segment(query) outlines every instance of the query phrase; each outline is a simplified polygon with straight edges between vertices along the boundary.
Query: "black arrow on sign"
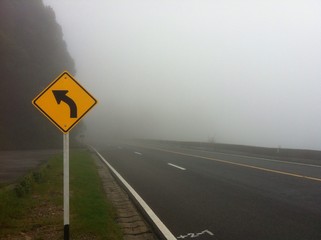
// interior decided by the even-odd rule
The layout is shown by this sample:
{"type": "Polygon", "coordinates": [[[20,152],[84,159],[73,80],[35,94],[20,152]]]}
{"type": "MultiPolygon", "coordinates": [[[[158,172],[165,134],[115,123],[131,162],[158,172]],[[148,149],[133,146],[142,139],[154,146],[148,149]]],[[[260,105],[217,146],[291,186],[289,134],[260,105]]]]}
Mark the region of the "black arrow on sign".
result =
{"type": "Polygon", "coordinates": [[[65,102],[69,107],[70,109],[70,118],[77,118],[77,107],[75,103],[71,98],[66,95],[68,92],[68,90],[52,90],[53,93],[58,104],[60,104],[61,101],[65,102]]]}

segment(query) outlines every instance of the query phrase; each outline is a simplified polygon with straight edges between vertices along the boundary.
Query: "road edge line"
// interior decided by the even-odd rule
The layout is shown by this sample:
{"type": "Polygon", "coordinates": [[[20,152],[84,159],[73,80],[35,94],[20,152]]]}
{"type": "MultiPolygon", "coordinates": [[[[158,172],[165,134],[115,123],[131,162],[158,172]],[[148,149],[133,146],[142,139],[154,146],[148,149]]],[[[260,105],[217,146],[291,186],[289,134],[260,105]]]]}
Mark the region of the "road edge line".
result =
{"type": "Polygon", "coordinates": [[[152,222],[163,236],[165,239],[172,240],[176,240],[176,238],[169,230],[148,205],[140,196],[130,185],[107,161],[94,147],[90,146],[90,147],[98,156],[109,168],[122,183],[127,189],[147,215],[152,222]]]}

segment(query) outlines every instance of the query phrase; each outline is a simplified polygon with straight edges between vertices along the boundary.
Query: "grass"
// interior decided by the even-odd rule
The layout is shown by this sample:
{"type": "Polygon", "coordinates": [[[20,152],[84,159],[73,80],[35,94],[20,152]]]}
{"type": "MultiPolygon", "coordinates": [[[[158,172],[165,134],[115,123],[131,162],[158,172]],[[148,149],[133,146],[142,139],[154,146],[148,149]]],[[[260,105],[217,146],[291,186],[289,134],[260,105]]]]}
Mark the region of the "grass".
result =
{"type": "MultiPolygon", "coordinates": [[[[17,184],[9,186],[3,186],[0,190],[0,239],[23,239],[28,236],[31,239],[62,239],[63,233],[63,163],[62,156],[57,156],[51,160],[45,165],[21,179],[17,184]]],[[[89,152],[85,150],[72,150],[70,158],[70,231],[71,239],[122,239],[121,231],[115,220],[115,211],[107,199],[105,194],[95,165],[89,152]]]]}
{"type": "Polygon", "coordinates": [[[102,184],[96,168],[88,151],[79,151],[71,153],[71,159],[74,159],[70,163],[70,173],[71,177],[70,181],[71,195],[71,204],[70,208],[71,216],[71,223],[70,227],[72,236],[76,238],[84,235],[87,233],[93,233],[101,239],[122,239],[120,228],[115,225],[115,211],[111,205],[106,199],[102,184]]]}
{"type": "MultiPolygon", "coordinates": [[[[21,237],[23,234],[34,231],[37,228],[56,228],[62,224],[61,213],[62,195],[59,188],[62,184],[61,173],[62,168],[60,163],[61,157],[57,157],[52,159],[49,163],[28,174],[21,179],[14,185],[7,186],[0,189],[0,239],[10,239],[17,235],[21,237]],[[48,217],[48,213],[51,215],[48,217]]],[[[33,234],[34,239],[45,239],[38,236],[42,234],[41,233],[37,234],[33,234]]]]}

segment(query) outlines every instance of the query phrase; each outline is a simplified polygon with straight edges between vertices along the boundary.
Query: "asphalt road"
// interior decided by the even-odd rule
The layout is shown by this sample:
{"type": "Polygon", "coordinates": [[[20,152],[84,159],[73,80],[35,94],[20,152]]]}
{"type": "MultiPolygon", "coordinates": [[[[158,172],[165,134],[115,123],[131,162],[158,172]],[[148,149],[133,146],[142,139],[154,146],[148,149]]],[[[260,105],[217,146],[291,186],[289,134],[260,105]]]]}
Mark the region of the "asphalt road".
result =
{"type": "Polygon", "coordinates": [[[152,148],[123,145],[116,145],[100,148],[100,152],[109,162],[141,196],[174,235],[178,239],[259,240],[317,240],[321,239],[321,162],[280,161],[271,159],[249,157],[209,152],[187,149],[175,149],[166,147],[152,148]]]}
{"type": "Polygon", "coordinates": [[[6,185],[14,182],[18,180],[30,171],[36,168],[40,165],[44,163],[54,156],[63,152],[57,148],[57,150],[49,149],[47,150],[39,150],[17,151],[0,151],[0,185],[6,185]]]}

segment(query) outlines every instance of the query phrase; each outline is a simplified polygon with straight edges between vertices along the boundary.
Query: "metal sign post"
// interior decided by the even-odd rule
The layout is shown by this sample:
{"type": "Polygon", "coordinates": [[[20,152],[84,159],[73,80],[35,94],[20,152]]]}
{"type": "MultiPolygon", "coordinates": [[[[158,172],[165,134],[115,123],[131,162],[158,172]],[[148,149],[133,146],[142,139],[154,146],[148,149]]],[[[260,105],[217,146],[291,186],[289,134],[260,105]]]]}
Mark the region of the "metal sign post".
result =
{"type": "Polygon", "coordinates": [[[67,134],[63,134],[63,161],[64,169],[63,176],[64,174],[63,182],[64,200],[63,198],[64,208],[64,240],[69,240],[69,133],[65,133],[67,134]]]}
{"type": "Polygon", "coordinates": [[[91,109],[97,104],[97,100],[84,88],[66,71],[65,71],[35,98],[31,103],[41,112],[55,125],[63,132],[63,164],[64,168],[63,184],[64,200],[63,198],[64,206],[64,240],[69,240],[69,166],[69,132],[88,112],[91,109]]]}

